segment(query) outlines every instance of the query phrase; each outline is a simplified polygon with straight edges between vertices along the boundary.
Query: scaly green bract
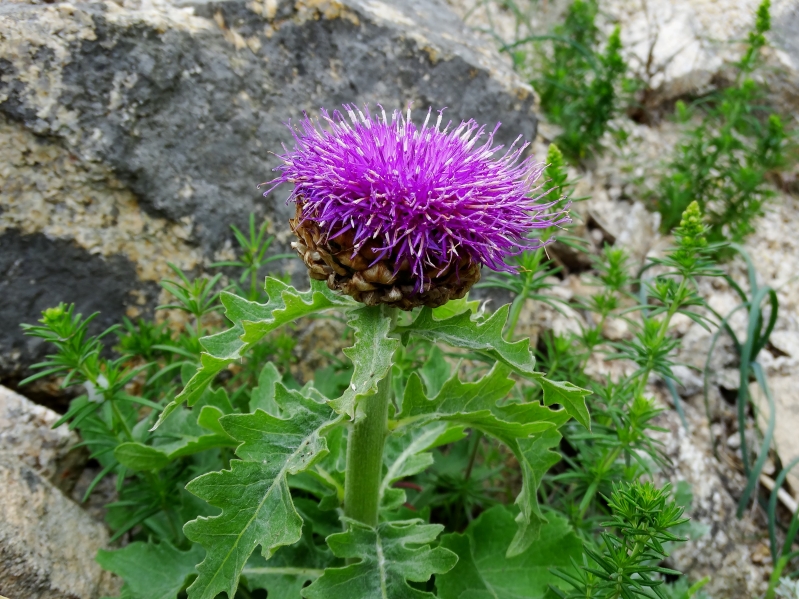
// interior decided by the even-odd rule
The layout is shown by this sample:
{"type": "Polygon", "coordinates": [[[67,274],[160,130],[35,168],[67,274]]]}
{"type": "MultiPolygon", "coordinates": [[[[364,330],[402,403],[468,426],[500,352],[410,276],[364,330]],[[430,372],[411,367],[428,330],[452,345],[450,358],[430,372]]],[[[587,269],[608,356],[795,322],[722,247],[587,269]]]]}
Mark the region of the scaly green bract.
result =
{"type": "Polygon", "coordinates": [[[267,276],[265,287],[269,300],[266,304],[251,302],[230,293],[222,293],[221,298],[227,318],[234,324],[229,330],[200,339],[204,350],[201,356],[201,366],[174,401],[166,406],[154,428],[158,427],[181,403],[185,402],[190,406],[196,402],[218,373],[230,363],[242,357],[250,346],[264,338],[268,334],[283,325],[304,316],[331,308],[345,309],[355,307],[356,303],[348,297],[330,291],[324,282],[311,281],[311,290],[300,292],[279,280],[267,276]]]}
{"type": "Polygon", "coordinates": [[[295,543],[301,538],[302,520],[293,505],[286,477],[307,470],[328,452],[324,433],[341,419],[328,406],[277,384],[275,400],[285,418],[278,418],[260,410],[252,414],[224,416],[220,423],[229,436],[241,442],[235,453],[243,460],[232,460],[230,470],[202,475],[187,485],[189,491],[222,510],[220,515],[209,518],[201,517],[186,524],[183,530],[189,539],[204,546],[207,552],[205,560],[198,566],[199,576],[189,589],[190,599],[212,599],[224,591],[230,599],[234,596],[240,574],[252,552],[260,543],[264,557],[269,557],[278,547],[295,543]]]}
{"type": "Polygon", "coordinates": [[[359,558],[360,562],[341,568],[326,569],[324,575],[302,591],[305,599],[433,599],[434,595],[410,587],[406,581],[425,582],[434,574],[442,573],[451,569],[457,561],[456,555],[450,551],[439,547],[431,549],[428,544],[434,541],[444,527],[439,525],[427,525],[418,520],[380,523],[376,529],[348,519],[349,528],[347,532],[328,536],[327,542],[334,555],[345,558],[359,558]]]}

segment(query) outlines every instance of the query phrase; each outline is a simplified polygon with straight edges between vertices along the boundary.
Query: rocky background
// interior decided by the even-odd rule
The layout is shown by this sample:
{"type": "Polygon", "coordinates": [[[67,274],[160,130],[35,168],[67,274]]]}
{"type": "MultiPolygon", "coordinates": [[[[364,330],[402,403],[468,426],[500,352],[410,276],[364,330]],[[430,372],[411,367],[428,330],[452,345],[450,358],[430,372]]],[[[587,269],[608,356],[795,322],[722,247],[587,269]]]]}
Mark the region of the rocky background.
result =
{"type": "MultiPolygon", "coordinates": [[[[282,143],[291,143],[286,121],[349,102],[392,109],[412,103],[417,118],[430,107],[448,107],[447,116],[503,123],[499,136],[506,142],[522,133],[542,156],[557,130],[537,120],[534,91],[512,70],[509,57],[497,53],[497,37],[511,41],[518,33],[518,18],[492,3],[472,0],[250,0],[203,1],[109,0],[102,2],[3,2],[0,12],[0,382],[13,388],[44,349],[20,333],[18,323],[36,321],[42,309],[63,301],[76,303],[80,313],[101,312],[97,327],[151,312],[159,300],[158,280],[170,274],[167,261],[198,273],[215,261],[233,257],[229,224],[244,226],[251,211],[272,221],[276,254],[288,249],[286,189],[263,198],[255,185],[271,178],[282,143]]],[[[619,150],[609,139],[609,151],[586,170],[572,173],[581,180],[576,195],[593,198],[577,207],[582,219],[576,232],[598,247],[606,241],[626,246],[638,262],[669,245],[658,233],[658,219],[639,200],[677,139],[678,129],[665,118],[676,99],[702,92],[726,82],[757,3],[753,0],[607,0],[603,5],[607,27],[619,21],[630,65],[649,83],[646,119],[620,118],[615,125],[629,132],[628,144],[619,150]]],[[[92,477],[82,472],[85,455],[69,449],[78,441],[67,432],[48,430],[58,415],[0,387],[0,593],[12,597],[99,597],[113,593],[114,585],[89,558],[107,537],[103,527],[72,502],[92,477]],[[73,519],[78,529],[61,529],[57,523],[73,519]]],[[[737,425],[728,396],[737,386],[737,357],[723,342],[714,352],[709,427],[701,392],[702,378],[687,367],[682,373],[687,429],[672,410],[663,414],[664,438],[675,466],[662,477],[692,486],[693,541],[675,555],[674,565],[696,580],[709,575],[708,595],[717,599],[758,597],[771,569],[763,516],[756,507],[739,521],[733,513],[743,485],[737,451],[737,425]]],[[[799,419],[799,281],[794,278],[799,260],[799,173],[789,173],[779,182],[780,192],[747,245],[763,282],[779,290],[780,315],[772,341],[761,356],[779,406],[776,450],[763,482],[799,453],[795,432],[799,419]]],[[[780,111],[799,114],[799,0],[775,0],[766,79],[780,111]]],[[[522,322],[534,340],[542,329],[575,330],[583,318],[578,312],[563,315],[531,302],[522,322]]],[[[682,361],[703,368],[711,337],[687,321],[680,324],[682,361]]],[[[559,253],[569,275],[553,291],[567,298],[584,292],[579,258],[559,253]]],[[[716,282],[703,292],[716,309],[725,314],[738,304],[732,290],[716,282]]],[[[563,2],[549,0],[529,14],[537,26],[557,22],[563,2]]],[[[22,391],[39,401],[58,406],[55,389],[44,385],[22,391]]],[[[738,260],[727,266],[734,277],[745,282],[745,265],[738,260]]],[[[622,322],[608,322],[614,336],[628,334],[622,322]]],[[[782,505],[796,510],[796,500],[787,492],[782,505]]],[[[799,478],[791,479],[791,493],[799,493],[799,478]]],[[[658,386],[653,387],[667,405],[671,401],[658,386]]],[[[291,271],[294,260],[276,266],[291,271]]],[[[732,321],[742,335],[745,322],[732,321]]]]}

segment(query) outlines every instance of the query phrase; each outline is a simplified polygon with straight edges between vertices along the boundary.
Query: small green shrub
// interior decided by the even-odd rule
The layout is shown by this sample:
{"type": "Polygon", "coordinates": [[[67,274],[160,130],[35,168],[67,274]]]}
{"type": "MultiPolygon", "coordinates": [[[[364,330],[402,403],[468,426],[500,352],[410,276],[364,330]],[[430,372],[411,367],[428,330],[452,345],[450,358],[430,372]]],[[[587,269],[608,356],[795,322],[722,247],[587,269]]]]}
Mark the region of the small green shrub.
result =
{"type": "MultiPolygon", "coordinates": [[[[747,49],[737,65],[738,74],[735,83],[695,107],[702,108],[701,122],[686,130],[684,140],[680,143],[657,192],[656,208],[661,213],[663,231],[670,231],[678,224],[682,213],[691,202],[697,201],[707,216],[709,226],[708,239],[712,242],[727,240],[738,242],[754,231],[754,222],[763,212],[763,206],[774,193],[768,183],[768,175],[785,164],[787,136],[781,119],[777,114],[771,113],[762,105],[764,90],[751,76],[761,62],[760,51],[766,44],[765,34],[770,28],[770,0],[764,0],[758,9],[754,29],[749,33],[747,49]]],[[[681,101],[677,106],[677,118],[684,122],[690,120],[692,111],[681,101]]]]}
{"type": "MultiPolygon", "coordinates": [[[[596,0],[575,0],[568,9],[563,23],[555,27],[551,34],[526,38],[508,47],[515,47],[534,40],[539,43],[538,57],[533,68],[537,74],[533,78],[532,84],[540,96],[542,108],[550,121],[562,127],[563,131],[555,141],[566,156],[573,161],[581,160],[600,150],[600,140],[608,128],[608,124],[621,108],[620,91],[628,86],[625,77],[627,66],[621,55],[620,28],[616,28],[604,43],[604,49],[600,49],[603,40],[596,23],[598,4],[596,0]],[[544,41],[552,43],[544,45],[544,41]]],[[[516,55],[518,61],[522,56],[516,55]]]]}

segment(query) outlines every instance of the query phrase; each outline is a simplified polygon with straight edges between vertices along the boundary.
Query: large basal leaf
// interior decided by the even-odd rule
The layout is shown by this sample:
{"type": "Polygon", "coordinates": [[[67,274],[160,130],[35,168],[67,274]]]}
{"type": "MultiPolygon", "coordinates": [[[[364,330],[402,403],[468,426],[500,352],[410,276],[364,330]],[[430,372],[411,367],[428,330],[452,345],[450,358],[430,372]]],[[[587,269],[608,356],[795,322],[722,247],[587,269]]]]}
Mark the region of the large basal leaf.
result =
{"type": "Polygon", "coordinates": [[[354,366],[354,370],[349,386],[342,396],[332,401],[331,404],[338,413],[345,414],[351,419],[360,419],[360,414],[357,407],[362,398],[372,395],[376,392],[378,383],[390,372],[394,353],[400,344],[399,340],[388,336],[391,328],[391,319],[384,315],[380,306],[364,307],[350,312],[348,324],[355,330],[355,346],[343,350],[346,356],[350,358],[354,366]]]}
{"type": "Polygon", "coordinates": [[[463,382],[455,375],[446,381],[439,392],[432,398],[427,397],[419,376],[412,374],[407,383],[400,413],[396,416],[398,428],[417,426],[433,420],[442,420],[482,430],[509,444],[515,439],[529,436],[559,425],[566,421],[561,412],[551,410],[536,404],[510,404],[504,407],[498,407],[496,402],[505,398],[515,383],[509,378],[510,368],[497,362],[490,372],[475,382],[463,382]]]}
{"type": "Polygon", "coordinates": [[[421,520],[393,522],[384,522],[373,528],[347,519],[349,526],[348,532],[332,535],[326,540],[334,555],[342,558],[359,559],[358,563],[341,568],[326,569],[323,575],[304,590],[302,596],[308,599],[433,599],[434,595],[410,587],[406,581],[425,582],[434,574],[439,574],[450,570],[457,561],[456,555],[447,549],[429,547],[441,531],[444,526],[423,524],[421,520]]]}
{"type": "Polygon", "coordinates": [[[275,400],[285,418],[278,418],[260,410],[247,415],[236,414],[223,417],[220,422],[226,433],[241,443],[236,452],[242,460],[231,460],[230,470],[205,474],[186,485],[189,491],[222,510],[220,515],[209,518],[202,517],[187,523],[184,528],[185,536],[206,548],[206,559],[198,566],[199,576],[189,589],[190,599],[214,599],[218,593],[225,592],[232,599],[236,590],[240,573],[257,545],[261,545],[264,557],[268,558],[278,547],[295,543],[301,538],[302,520],[293,505],[286,477],[306,470],[327,453],[324,432],[341,420],[328,405],[276,384],[275,400]]]}
{"type": "Polygon", "coordinates": [[[503,338],[503,328],[508,315],[509,305],[505,305],[486,319],[473,317],[472,311],[468,311],[443,319],[437,319],[430,308],[425,307],[410,325],[396,328],[399,333],[417,336],[436,342],[444,342],[452,346],[471,350],[502,362],[521,374],[537,378],[541,375],[535,371],[535,359],[529,347],[529,339],[521,340],[511,343],[503,338]]]}
{"type": "Polygon", "coordinates": [[[565,519],[558,515],[549,515],[547,524],[543,526],[537,542],[515,557],[505,558],[505,549],[517,530],[512,513],[505,506],[496,506],[483,513],[471,523],[464,534],[449,534],[442,537],[441,546],[458,554],[458,563],[452,570],[435,578],[439,599],[542,599],[547,591],[548,585],[561,583],[560,579],[549,573],[548,569],[552,567],[571,569],[571,559],[579,559],[582,553],[582,544],[565,519]]]}
{"type": "Polygon", "coordinates": [[[306,525],[301,540],[291,546],[281,547],[269,561],[258,555],[252,555],[242,574],[246,578],[248,590],[261,589],[267,590],[269,599],[299,599],[304,586],[322,575],[325,568],[336,564],[337,560],[327,548],[316,545],[306,525]]]}
{"type": "Polygon", "coordinates": [[[184,587],[189,576],[196,574],[195,565],[202,557],[204,553],[200,546],[195,545],[188,551],[180,551],[165,541],[159,544],[139,542],[135,542],[115,551],[99,550],[96,559],[104,569],[114,573],[125,581],[121,596],[127,599],[177,599],[178,594],[184,587]]]}
{"type": "Polygon", "coordinates": [[[225,292],[221,296],[221,301],[225,308],[225,314],[232,323],[231,329],[200,339],[204,351],[201,355],[201,366],[177,397],[162,412],[154,428],[156,428],[184,401],[190,406],[195,403],[218,373],[230,363],[241,358],[249,347],[262,339],[268,334],[281,326],[306,315],[332,308],[347,309],[358,305],[349,297],[330,291],[324,282],[311,280],[311,290],[300,292],[279,280],[267,276],[265,289],[269,299],[266,304],[259,304],[225,292]]]}

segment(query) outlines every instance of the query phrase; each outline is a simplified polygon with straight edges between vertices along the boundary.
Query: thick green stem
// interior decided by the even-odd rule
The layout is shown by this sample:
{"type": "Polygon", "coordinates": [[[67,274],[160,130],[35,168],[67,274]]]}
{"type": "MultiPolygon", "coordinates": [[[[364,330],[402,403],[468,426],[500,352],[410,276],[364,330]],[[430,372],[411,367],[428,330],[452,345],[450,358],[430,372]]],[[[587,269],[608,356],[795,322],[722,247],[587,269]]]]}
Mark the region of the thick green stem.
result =
{"type": "Polygon", "coordinates": [[[379,488],[381,483],[383,450],[387,428],[388,403],[390,392],[390,375],[379,382],[377,393],[363,400],[365,416],[361,421],[351,426],[348,441],[344,505],[345,515],[370,526],[376,526],[378,521],[379,488]]]}
{"type": "MultiPolygon", "coordinates": [[[[363,399],[364,418],[350,427],[348,440],[344,498],[344,511],[346,516],[373,527],[378,524],[379,491],[381,483],[383,451],[387,430],[388,407],[391,390],[391,369],[387,376],[379,382],[376,394],[363,399]]],[[[392,309],[390,316],[393,321],[396,317],[396,311],[392,309]]]]}

